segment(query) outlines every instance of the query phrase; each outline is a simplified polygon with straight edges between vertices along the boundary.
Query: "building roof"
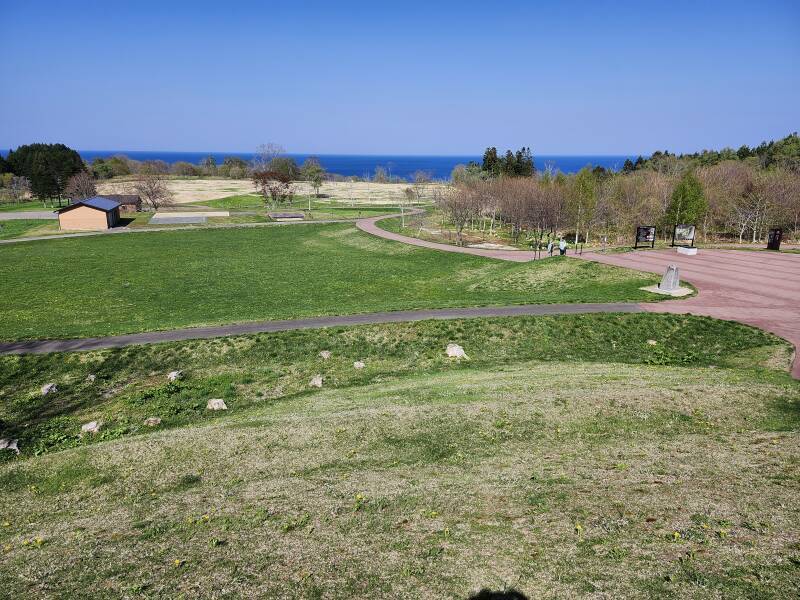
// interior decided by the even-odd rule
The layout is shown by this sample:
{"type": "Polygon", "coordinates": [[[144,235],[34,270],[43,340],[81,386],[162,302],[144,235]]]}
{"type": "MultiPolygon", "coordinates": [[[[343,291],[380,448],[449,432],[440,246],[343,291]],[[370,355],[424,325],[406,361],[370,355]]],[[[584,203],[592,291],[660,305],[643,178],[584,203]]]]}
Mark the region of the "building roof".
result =
{"type": "Polygon", "coordinates": [[[121,205],[140,204],[141,200],[140,196],[136,195],[124,194],[107,194],[101,197],[112,200],[117,202],[121,205]]]}
{"type": "Polygon", "coordinates": [[[79,201],[55,211],[57,213],[65,212],[81,206],[85,206],[105,212],[109,212],[119,207],[120,205],[117,201],[99,196],[94,197],[79,201]]]}

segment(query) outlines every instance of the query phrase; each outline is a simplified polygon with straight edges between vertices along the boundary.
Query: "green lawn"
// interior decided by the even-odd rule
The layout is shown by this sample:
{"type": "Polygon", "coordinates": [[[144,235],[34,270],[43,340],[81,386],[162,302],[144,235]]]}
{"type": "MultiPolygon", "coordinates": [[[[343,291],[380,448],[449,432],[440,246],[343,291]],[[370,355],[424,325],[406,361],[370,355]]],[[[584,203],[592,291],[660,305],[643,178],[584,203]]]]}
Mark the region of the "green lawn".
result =
{"type": "MultiPolygon", "coordinates": [[[[37,211],[54,210],[54,204],[48,206],[44,203],[40,201],[25,201],[23,202],[0,202],[0,212],[31,211],[37,211]]],[[[56,204],[55,208],[57,208],[56,204]]]]}
{"type": "Polygon", "coordinates": [[[57,220],[39,219],[16,219],[0,221],[0,239],[11,239],[19,237],[26,237],[54,233],[58,232],[59,226],[57,220]]]}
{"type": "MultiPolygon", "coordinates": [[[[358,218],[394,213],[398,211],[398,206],[352,205],[345,203],[311,198],[311,220],[343,219],[358,218]]],[[[254,194],[247,194],[243,195],[236,195],[218,199],[195,203],[213,208],[233,210],[257,210],[266,212],[270,210],[301,210],[307,213],[309,205],[309,197],[296,196],[292,202],[278,209],[269,208],[265,207],[262,197],[254,194]]]]}
{"type": "Polygon", "coordinates": [[[517,264],[418,248],[383,240],[358,231],[353,225],[293,225],[251,229],[202,230],[94,236],[0,246],[0,279],[4,287],[1,302],[0,339],[89,336],[255,320],[421,308],[532,303],[632,301],[655,299],[637,288],[657,282],[655,276],[598,264],[564,259],[517,264]]]}
{"type": "Polygon", "coordinates": [[[86,353],[0,357],[0,418],[6,434],[20,438],[21,456],[2,450],[0,473],[0,585],[8,597],[406,597],[463,598],[480,588],[516,588],[532,597],[596,597],[749,598],[792,597],[800,580],[800,532],[798,528],[800,385],[784,372],[791,349],[774,335],[733,323],[679,315],[627,314],[472,320],[380,325],[184,342],[86,353]],[[458,362],[443,356],[447,342],[461,343],[471,359],[458,362]],[[100,419],[101,433],[79,437],[80,423],[100,419]],[[224,398],[229,410],[215,413],[204,409],[207,398],[224,398]],[[164,374],[179,367],[186,371],[184,380],[169,385],[164,374]],[[38,387],[55,381],[59,391],[43,399],[38,387]],[[325,376],[321,391],[307,385],[314,374],[325,376]],[[162,417],[155,429],[143,426],[144,418],[162,417]]]}

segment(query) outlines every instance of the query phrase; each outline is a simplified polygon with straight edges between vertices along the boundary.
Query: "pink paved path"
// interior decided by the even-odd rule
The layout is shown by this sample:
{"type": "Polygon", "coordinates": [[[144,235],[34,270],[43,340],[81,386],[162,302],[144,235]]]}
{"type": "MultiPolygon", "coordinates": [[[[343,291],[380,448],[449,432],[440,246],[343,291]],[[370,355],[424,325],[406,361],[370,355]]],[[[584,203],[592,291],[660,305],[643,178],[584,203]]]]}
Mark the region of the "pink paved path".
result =
{"type": "MultiPolygon", "coordinates": [[[[675,250],[641,251],[613,254],[585,253],[584,258],[608,264],[662,274],[670,263],[679,266],[681,278],[693,284],[699,291],[697,296],[684,300],[673,300],[641,305],[642,309],[651,312],[687,313],[737,321],[765,329],[790,341],[796,349],[800,347],[800,255],[752,251],[700,249],[695,256],[678,255],[675,250]]],[[[800,379],[800,357],[796,351],[792,371],[793,377],[800,379]]]]}

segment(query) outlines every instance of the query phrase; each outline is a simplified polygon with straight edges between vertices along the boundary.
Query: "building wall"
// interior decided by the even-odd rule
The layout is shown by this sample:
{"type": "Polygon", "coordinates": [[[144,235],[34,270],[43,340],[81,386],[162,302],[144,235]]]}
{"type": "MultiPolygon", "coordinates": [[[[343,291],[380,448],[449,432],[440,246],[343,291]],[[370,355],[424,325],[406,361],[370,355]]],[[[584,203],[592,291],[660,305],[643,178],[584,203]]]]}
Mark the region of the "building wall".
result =
{"type": "Polygon", "coordinates": [[[79,207],[59,214],[60,230],[105,230],[109,228],[109,220],[106,212],[86,206],[79,207]]]}

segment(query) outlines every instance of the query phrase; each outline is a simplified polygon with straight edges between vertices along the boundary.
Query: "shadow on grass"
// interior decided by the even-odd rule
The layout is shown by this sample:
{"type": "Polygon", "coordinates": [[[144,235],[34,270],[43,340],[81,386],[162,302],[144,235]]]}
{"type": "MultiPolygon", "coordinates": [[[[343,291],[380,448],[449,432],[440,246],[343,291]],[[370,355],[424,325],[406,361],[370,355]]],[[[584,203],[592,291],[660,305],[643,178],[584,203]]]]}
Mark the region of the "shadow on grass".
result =
{"type": "Polygon", "coordinates": [[[468,600],[528,600],[527,596],[513,588],[507,590],[497,591],[485,588],[474,594],[469,596],[468,600]]]}

